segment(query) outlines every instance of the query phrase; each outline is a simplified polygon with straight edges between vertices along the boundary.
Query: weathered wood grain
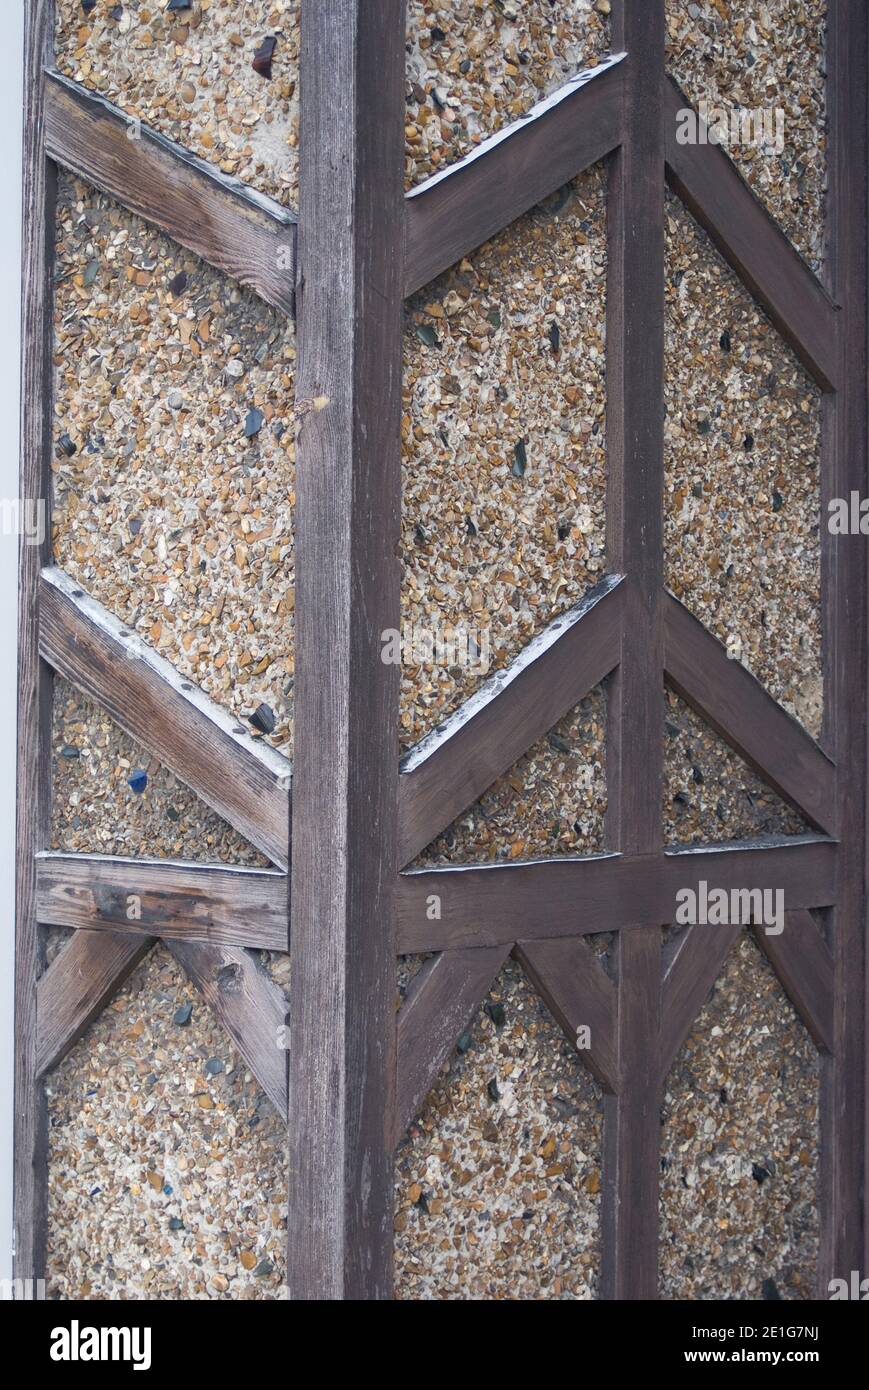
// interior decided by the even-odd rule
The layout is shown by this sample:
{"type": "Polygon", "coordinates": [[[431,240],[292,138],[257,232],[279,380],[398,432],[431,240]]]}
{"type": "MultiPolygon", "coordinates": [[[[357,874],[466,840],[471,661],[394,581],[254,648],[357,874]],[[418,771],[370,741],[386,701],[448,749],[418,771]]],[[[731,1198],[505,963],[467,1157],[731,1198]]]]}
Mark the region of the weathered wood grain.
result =
{"type": "Polygon", "coordinates": [[[833,1052],[835,1044],[835,987],[833,955],[811,913],[806,910],[787,914],[783,932],[779,935],[772,935],[759,928],[755,929],[756,939],[775,970],[793,1005],[818,1047],[829,1053],[833,1052]]]}
{"type": "Polygon", "coordinates": [[[56,1066],[81,1036],[89,1024],[104,1008],[153,944],[155,939],[112,932],[76,931],[38,982],[37,993],[38,1071],[41,1076],[56,1066]]]}
{"type": "Polygon", "coordinates": [[[593,69],[582,71],[525,115],[482,142],[470,154],[413,188],[406,197],[406,231],[404,292],[407,297],[592,164],[608,155],[621,140],[623,54],[615,54],[593,69]]]}
{"type": "MultiPolygon", "coordinates": [[[[616,0],[612,13],[613,44],[629,54],[623,94],[622,143],[610,163],[607,212],[607,534],[608,568],[626,575],[620,661],[608,691],[606,843],[626,855],[658,855],[662,842],[661,814],[663,686],[663,647],[660,608],[663,558],[664,166],[662,96],[665,21],[663,0],[640,4],[616,0]]],[[[656,1291],[657,1175],[658,1126],[652,1061],[657,1044],[658,966],[649,942],[634,932],[618,940],[620,1089],[605,1102],[601,1290],[606,1299],[654,1298],[656,1291]]]]}
{"type": "MultiPolygon", "coordinates": [[[[869,1261],[866,1174],[869,1103],[867,1096],[866,941],[867,593],[866,540],[858,536],[832,536],[821,522],[825,721],[822,742],[838,767],[837,820],[841,842],[838,902],[830,924],[835,980],[834,1052],[821,1058],[821,1157],[818,1201],[821,1221],[818,1297],[828,1298],[828,1280],[869,1261]]],[[[837,352],[839,392],[824,401],[821,473],[821,517],[826,518],[831,497],[867,496],[867,133],[867,7],[858,0],[843,0],[828,7],[827,42],[828,253],[824,272],[832,298],[842,306],[837,352]]]]}
{"type": "Polygon", "coordinates": [[[105,856],[44,852],[37,856],[37,911],[40,924],[99,930],[109,929],[126,933],[212,944],[287,951],[289,930],[286,875],[275,871],[162,860],[139,860],[105,856]]]}
{"type": "Polygon", "coordinates": [[[800,811],[814,827],[828,834],[836,834],[836,767],[792,715],[783,709],[744,666],[728,658],[726,648],[671,594],[664,595],[665,667],[669,685],[777,792],[800,811]]]}
{"type": "Polygon", "coordinates": [[[581,857],[406,871],[399,876],[395,901],[398,950],[402,953],[485,947],[515,942],[588,934],[637,926],[659,927],[674,918],[680,889],[697,889],[701,880],[716,888],[784,889],[786,910],[829,905],[837,899],[837,843],[821,837],[804,836],[694,848],[647,856],[604,854],[581,857]],[[438,898],[439,919],[430,921],[429,899],[438,898]]]}
{"type": "Polygon", "coordinates": [[[826,389],[838,386],[840,368],[838,310],[835,302],[767,212],[720,145],[677,142],[678,112],[691,106],[673,79],[666,79],[664,120],[668,182],[712,240],[817,382],[826,389]]]}
{"type": "Polygon", "coordinates": [[[395,1077],[395,974],[391,897],[396,870],[398,667],[381,662],[381,633],[400,627],[399,558],[405,19],[403,0],[334,0],[301,7],[301,193],[299,245],[297,412],[302,411],[297,443],[295,763],[292,922],[290,1165],[288,1281],[292,1299],[387,1299],[392,1293],[392,1171],[395,1077]]]}
{"type": "Polygon", "coordinates": [[[660,1022],[660,931],[629,929],[619,933],[614,947],[618,987],[618,1049],[619,1089],[615,1092],[605,1091],[603,1103],[603,1145],[601,1297],[609,1299],[650,1300],[657,1296],[658,1272],[657,1254],[660,1147],[660,1095],[656,1067],[660,1022]]]}
{"type": "Polygon", "coordinates": [[[36,604],[40,569],[48,558],[52,404],[52,267],[55,236],[55,172],[42,153],[44,122],[42,68],[51,57],[54,11],[52,0],[35,0],[27,6],[25,19],[24,138],[20,497],[28,502],[42,501],[46,531],[42,545],[29,544],[22,535],[19,554],[15,973],[14,1158],[13,1184],[14,1276],[29,1282],[43,1277],[46,1239],[47,1125],[44,1091],[38,1078],[36,992],[43,959],[36,912],[34,854],[49,843],[51,679],[39,658],[36,604]]]}
{"type": "Polygon", "coordinates": [[[279,752],[252,737],[250,733],[139,638],[58,569],[44,570],[39,590],[39,641],[41,655],[54,669],[102,707],[124,729],[278,866],[287,868],[291,765],[279,752]]]}
{"type": "Polygon", "coordinates": [[[184,969],[233,1040],[266,1094],[284,1119],[287,1115],[288,1061],[287,1046],[287,1002],[282,991],[249,952],[238,947],[205,945],[189,940],[167,940],[166,947],[184,969]]]}
{"type": "Polygon", "coordinates": [[[214,267],[252,289],[261,299],[291,317],[294,312],[296,218],[290,210],[229,176],[55,70],[46,74],[45,151],[52,159],[159,228],[214,267]]]}
{"type": "Polygon", "coordinates": [[[406,999],[397,1016],[396,1144],[400,1141],[424,1102],[459,1037],[482,1003],[510,952],[510,945],[500,945],[489,949],[447,951],[434,956],[424,964],[412,982],[406,999]]]}
{"type": "Polygon", "coordinates": [[[578,1056],[607,1091],[615,1091],[619,1087],[617,990],[600,961],[584,940],[573,938],[517,942],[515,953],[534,986],[573,1045],[577,1046],[578,1030],[584,1026],[589,1028],[590,1046],[578,1050],[578,1056]]]}
{"type": "Polygon", "coordinates": [[[508,666],[494,674],[459,710],[419,743],[402,761],[399,789],[399,862],[403,867],[423,849],[612,670],[618,660],[621,587],[620,576],[608,576],[579,603],[553,620],[508,666]]]}

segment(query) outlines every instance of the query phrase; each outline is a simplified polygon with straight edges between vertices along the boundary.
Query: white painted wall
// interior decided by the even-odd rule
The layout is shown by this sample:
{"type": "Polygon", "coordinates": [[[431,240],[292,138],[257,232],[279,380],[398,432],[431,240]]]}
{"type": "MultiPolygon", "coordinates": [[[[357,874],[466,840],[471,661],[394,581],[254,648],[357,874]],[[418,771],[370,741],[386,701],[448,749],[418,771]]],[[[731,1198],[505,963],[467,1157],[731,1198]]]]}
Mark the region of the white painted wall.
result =
{"type": "MultiPolygon", "coordinates": [[[[16,717],[17,537],[0,533],[0,1279],[11,1279],[12,1207],[14,900],[14,857],[16,717]]],[[[23,74],[23,30],[24,0],[4,0],[0,92],[0,173],[4,195],[0,200],[0,498],[18,498],[18,441],[20,369],[20,320],[21,250],[20,211],[23,74]]]]}

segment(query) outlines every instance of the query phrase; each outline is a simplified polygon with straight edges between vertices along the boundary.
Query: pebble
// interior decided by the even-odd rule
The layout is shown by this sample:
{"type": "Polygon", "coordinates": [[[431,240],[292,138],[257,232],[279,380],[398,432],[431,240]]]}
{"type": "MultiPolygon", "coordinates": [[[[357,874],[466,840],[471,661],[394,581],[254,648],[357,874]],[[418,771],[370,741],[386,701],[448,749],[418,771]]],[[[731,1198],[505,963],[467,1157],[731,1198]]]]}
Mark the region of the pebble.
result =
{"type": "Polygon", "coordinates": [[[250,723],[260,732],[266,734],[271,734],[274,730],[276,721],[274,713],[270,707],[266,704],[260,704],[250,718],[250,723]]]}
{"type": "Polygon", "coordinates": [[[272,62],[277,44],[277,40],[273,35],[265,38],[255,53],[252,65],[255,72],[267,80],[272,80],[272,62]]]}

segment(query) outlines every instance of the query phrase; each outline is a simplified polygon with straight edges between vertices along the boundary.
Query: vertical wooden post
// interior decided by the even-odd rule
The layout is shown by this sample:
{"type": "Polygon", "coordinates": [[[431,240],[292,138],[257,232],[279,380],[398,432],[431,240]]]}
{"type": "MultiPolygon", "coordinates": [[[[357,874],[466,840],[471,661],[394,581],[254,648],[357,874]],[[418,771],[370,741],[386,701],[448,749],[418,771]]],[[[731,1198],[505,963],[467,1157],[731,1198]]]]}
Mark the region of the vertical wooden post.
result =
{"type": "Polygon", "coordinates": [[[860,1191],[864,1180],[865,1028],[866,852],[865,819],[867,626],[865,536],[829,536],[827,503],[831,497],[848,498],[853,490],[865,498],[867,483],[866,379],[867,281],[867,11],[863,0],[839,0],[828,7],[827,61],[828,73],[828,286],[840,307],[840,389],[824,401],[821,529],[823,557],[825,744],[838,769],[839,897],[832,918],[832,948],[834,955],[834,1049],[823,1063],[821,1123],[821,1192],[822,1237],[818,1293],[826,1299],[829,1280],[859,1268],[865,1274],[860,1191]]]}
{"type": "MultiPolygon", "coordinates": [[[[664,0],[620,0],[613,8],[613,48],[628,50],[625,96],[624,142],[611,163],[608,208],[607,400],[609,569],[628,576],[620,664],[610,691],[607,746],[608,834],[612,846],[630,855],[655,854],[661,845],[663,659],[660,602],[663,569],[662,550],[664,286],[664,170],[662,108],[664,45],[664,0]]],[[[656,1297],[660,1122],[657,1066],[660,996],[660,937],[654,929],[622,930],[617,937],[619,1090],[605,1099],[602,1292],[607,1298],[646,1299],[656,1297]]]]}
{"type": "Polygon", "coordinates": [[[292,925],[290,1100],[289,1286],[291,1298],[381,1298],[391,1296],[395,998],[395,960],[390,898],[396,867],[398,669],[381,661],[381,633],[399,625],[398,546],[400,493],[401,323],[403,263],[404,0],[332,0],[302,7],[301,84],[301,183],[297,315],[298,343],[297,618],[292,925]]]}
{"type": "Polygon", "coordinates": [[[47,1120],[43,1085],[36,1077],[36,986],[44,959],[36,911],[35,853],[49,844],[51,676],[38,655],[37,607],[38,576],[50,552],[50,466],[52,431],[52,277],[55,229],[55,169],[43,155],[43,70],[53,51],[54,0],[33,0],[26,9],[24,134],[21,477],[20,500],[23,509],[38,501],[43,505],[44,540],[34,545],[22,527],[19,572],[19,665],[16,890],[14,1173],[14,1275],[17,1280],[37,1280],[44,1276],[47,1191],[47,1120]]]}

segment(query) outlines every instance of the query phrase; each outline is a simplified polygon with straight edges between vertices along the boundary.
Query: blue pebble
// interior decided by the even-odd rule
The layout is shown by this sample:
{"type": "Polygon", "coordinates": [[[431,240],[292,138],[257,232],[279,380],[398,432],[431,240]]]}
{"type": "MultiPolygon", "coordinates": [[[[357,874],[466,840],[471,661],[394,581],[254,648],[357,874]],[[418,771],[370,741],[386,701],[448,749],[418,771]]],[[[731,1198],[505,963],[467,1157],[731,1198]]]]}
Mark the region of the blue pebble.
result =
{"type": "Polygon", "coordinates": [[[251,407],[246,417],[244,431],[245,437],[249,439],[255,437],[261,429],[265,418],[264,413],[255,407],[251,407]]]}
{"type": "Polygon", "coordinates": [[[135,769],[128,779],[128,784],[134,793],[141,794],[146,790],[148,780],[147,773],[141,769],[135,769]]]}

